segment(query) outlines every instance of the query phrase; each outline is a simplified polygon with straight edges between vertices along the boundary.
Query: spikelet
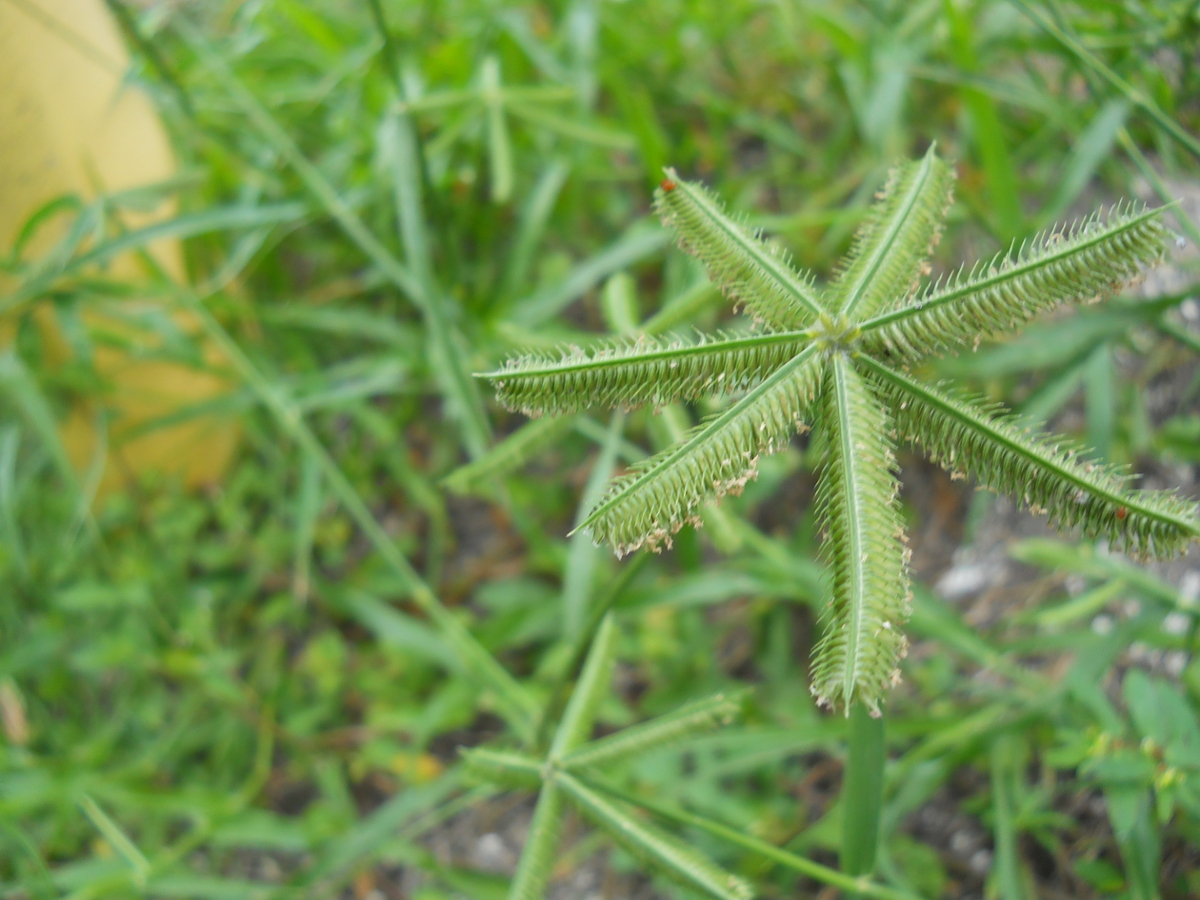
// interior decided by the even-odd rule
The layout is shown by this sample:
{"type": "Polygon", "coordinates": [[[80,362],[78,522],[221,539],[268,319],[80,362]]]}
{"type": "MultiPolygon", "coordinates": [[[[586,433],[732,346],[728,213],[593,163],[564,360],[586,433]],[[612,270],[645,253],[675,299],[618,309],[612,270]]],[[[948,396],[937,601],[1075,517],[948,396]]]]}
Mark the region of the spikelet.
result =
{"type": "Polygon", "coordinates": [[[1119,468],[1090,461],[1086,450],[1065,436],[1033,433],[996,405],[987,405],[975,399],[917,381],[903,373],[864,357],[859,361],[890,406],[900,437],[921,447],[931,459],[954,473],[970,474],[982,485],[1014,497],[1025,507],[1046,513],[1052,525],[1059,530],[1078,528],[1088,538],[1106,538],[1114,548],[1123,549],[1140,558],[1168,558],[1181,553],[1200,532],[1195,506],[1172,493],[1129,490],[1127,475],[1119,468]]]}
{"type": "Polygon", "coordinates": [[[572,412],[591,406],[633,408],[647,404],[656,407],[703,396],[719,396],[752,387],[811,343],[811,336],[804,332],[733,337],[720,334],[689,341],[679,338],[645,338],[607,342],[588,350],[570,349],[555,356],[529,354],[508,359],[498,370],[480,376],[493,382],[499,402],[507,408],[532,417],[572,412]]]}
{"type": "Polygon", "coordinates": [[[824,299],[828,310],[860,321],[882,310],[899,306],[915,293],[921,276],[928,267],[927,258],[940,240],[942,222],[952,200],[954,170],[936,156],[932,145],[925,157],[917,162],[906,161],[892,168],[886,185],[856,233],[853,243],[824,299]]]}
{"type": "Polygon", "coordinates": [[[664,224],[675,231],[680,248],[701,261],[707,269],[710,280],[737,305],[745,306],[753,316],[780,331],[804,329],[822,310],[811,277],[797,272],[784,254],[743,223],[726,214],[718,200],[699,184],[684,181],[671,169],[667,169],[670,191],[660,186],[655,195],[655,206],[664,224]]]}
{"type": "Polygon", "coordinates": [[[782,450],[803,423],[802,417],[819,384],[821,358],[815,347],[808,347],[725,411],[703,422],[675,446],[648,459],[614,481],[607,494],[580,527],[589,530],[597,543],[609,543],[620,556],[644,546],[655,551],[671,546],[673,536],[685,522],[695,521],[701,501],[741,491],[749,480],[756,477],[758,457],[782,450]]]}
{"type": "Polygon", "coordinates": [[[823,533],[822,553],[830,565],[831,595],[822,613],[823,635],[815,650],[811,673],[811,690],[821,705],[847,710],[854,701],[864,703],[876,716],[886,691],[899,680],[898,664],[907,649],[903,629],[910,612],[907,559],[897,498],[896,464],[888,435],[891,426],[886,412],[846,356],[833,356],[823,387],[823,417],[828,446],[818,485],[817,506],[823,533]]]}
{"type": "Polygon", "coordinates": [[[1091,302],[1116,292],[1162,259],[1170,233],[1161,222],[1161,210],[1117,205],[1105,214],[1098,212],[1069,227],[1049,229],[1018,248],[993,258],[928,289],[905,307],[862,324],[864,348],[904,359],[915,359],[949,348],[978,345],[981,339],[1021,325],[1042,312],[1064,303],[1091,302]]]}

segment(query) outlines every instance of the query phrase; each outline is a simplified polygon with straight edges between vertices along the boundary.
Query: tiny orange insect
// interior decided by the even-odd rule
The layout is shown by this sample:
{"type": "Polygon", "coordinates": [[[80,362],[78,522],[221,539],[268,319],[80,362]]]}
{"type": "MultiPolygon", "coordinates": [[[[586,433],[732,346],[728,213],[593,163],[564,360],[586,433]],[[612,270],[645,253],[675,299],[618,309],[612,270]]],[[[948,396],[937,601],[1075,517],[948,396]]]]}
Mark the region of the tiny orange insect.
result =
{"type": "Polygon", "coordinates": [[[1122,506],[1116,510],[1116,517],[1121,520],[1125,519],[1127,515],[1127,511],[1126,507],[1122,506]]]}
{"type": "Polygon", "coordinates": [[[673,180],[665,179],[660,182],[660,186],[663,191],[667,193],[671,192],[676,189],[676,184],[673,180]]]}

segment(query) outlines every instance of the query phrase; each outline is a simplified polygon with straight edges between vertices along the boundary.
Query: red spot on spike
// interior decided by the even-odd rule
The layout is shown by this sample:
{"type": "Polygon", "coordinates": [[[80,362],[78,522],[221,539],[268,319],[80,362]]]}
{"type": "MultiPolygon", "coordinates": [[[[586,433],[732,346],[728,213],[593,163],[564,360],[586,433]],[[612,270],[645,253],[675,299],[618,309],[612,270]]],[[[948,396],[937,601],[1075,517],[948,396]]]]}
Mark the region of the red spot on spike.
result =
{"type": "Polygon", "coordinates": [[[676,189],[676,183],[670,179],[665,179],[660,182],[660,187],[665,193],[669,193],[676,189]]]}
{"type": "Polygon", "coordinates": [[[1116,510],[1116,517],[1121,520],[1124,520],[1127,516],[1127,510],[1123,505],[1116,510]]]}

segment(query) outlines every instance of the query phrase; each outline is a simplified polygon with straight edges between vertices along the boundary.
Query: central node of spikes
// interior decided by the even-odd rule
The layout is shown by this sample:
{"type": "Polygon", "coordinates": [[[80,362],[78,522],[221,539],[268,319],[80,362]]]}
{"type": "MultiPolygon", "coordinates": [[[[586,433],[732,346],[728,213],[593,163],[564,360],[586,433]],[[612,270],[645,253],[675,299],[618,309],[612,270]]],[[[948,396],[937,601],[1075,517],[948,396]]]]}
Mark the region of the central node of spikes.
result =
{"type": "Polygon", "coordinates": [[[861,336],[861,330],[858,324],[842,316],[835,317],[828,314],[822,314],[812,328],[814,343],[826,354],[841,351],[851,351],[857,344],[861,336]]]}

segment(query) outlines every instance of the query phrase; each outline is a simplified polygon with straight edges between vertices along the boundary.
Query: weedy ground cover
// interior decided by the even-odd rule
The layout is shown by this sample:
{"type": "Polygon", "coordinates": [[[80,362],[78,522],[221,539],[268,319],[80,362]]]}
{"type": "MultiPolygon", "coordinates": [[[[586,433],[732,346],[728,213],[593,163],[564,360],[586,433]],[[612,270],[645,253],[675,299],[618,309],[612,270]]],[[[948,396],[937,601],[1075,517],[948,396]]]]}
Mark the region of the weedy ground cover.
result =
{"type": "MultiPolygon", "coordinates": [[[[913,537],[912,649],[887,704],[886,744],[854,738],[871,720],[825,715],[808,696],[808,666],[825,588],[812,503],[817,436],[765,458],[740,497],[697,511],[706,528],[679,530],[672,554],[616,558],[578,531],[612,475],[677,441],[714,408],[699,396],[662,412],[570,413],[529,424],[490,405],[473,378],[519,348],[595,347],[604,335],[735,328],[702,268],[674,249],[649,210],[664,164],[711,187],[822,277],[848,244],[892,165],[934,143],[958,171],[959,195],[933,266],[945,271],[1121,197],[1165,205],[1194,192],[1197,18],[1189,4],[811,3],[313,4],[119,5],[139,60],[129,78],[156,97],[184,162],[179,216],[154,234],[121,232],[117,198],[91,205],[51,258],[5,257],[15,288],[0,304],[18,326],[2,360],[0,668],[0,892],[9,897],[536,896],[543,883],[560,894],[790,896],[831,888],[881,897],[1188,896],[1198,891],[1200,741],[1194,557],[1154,570],[1085,539],[1052,540],[1004,506],[901,455],[901,516],[913,537]],[[200,496],[153,478],[93,509],[57,442],[54,419],[81,397],[104,397],[87,366],[87,347],[114,337],[72,326],[89,304],[117,311],[131,290],[192,314],[234,389],[204,410],[237,418],[245,443],[229,479],[200,496]],[[130,286],[93,265],[112,247],[133,248],[165,232],[187,236],[191,284],[159,278],[130,286]],[[48,366],[33,309],[57,315],[80,352],[71,367],[48,366]],[[529,824],[531,788],[545,773],[524,751],[549,751],[561,767],[529,824]],[[876,788],[842,774],[849,767],[880,773],[876,788]],[[517,863],[527,833],[543,864],[517,863]],[[505,776],[504,794],[475,778],[505,776]]],[[[912,369],[914,385],[946,378],[1086,439],[1106,463],[1131,465],[1147,487],[1194,489],[1196,316],[1186,247],[1162,279],[1078,315],[1042,318],[1013,340],[912,369]]],[[[193,341],[162,324],[161,353],[196,362],[193,341]]],[[[1194,242],[1187,202],[1163,221],[1194,242]]],[[[1131,505],[1113,502],[1113,520],[1129,525],[1131,505]]]]}

